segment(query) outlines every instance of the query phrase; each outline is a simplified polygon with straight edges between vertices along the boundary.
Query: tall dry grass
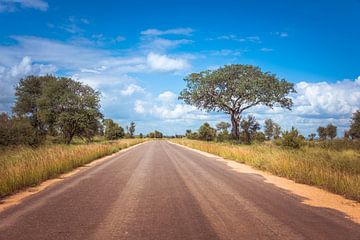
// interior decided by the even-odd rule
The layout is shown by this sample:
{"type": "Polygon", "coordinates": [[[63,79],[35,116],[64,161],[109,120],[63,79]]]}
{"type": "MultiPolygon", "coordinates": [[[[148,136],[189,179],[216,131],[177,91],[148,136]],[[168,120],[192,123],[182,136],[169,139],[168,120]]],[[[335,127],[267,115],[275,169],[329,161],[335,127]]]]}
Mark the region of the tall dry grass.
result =
{"type": "Polygon", "coordinates": [[[0,198],[10,194],[27,187],[36,185],[43,181],[57,176],[61,174],[88,163],[98,158],[111,154],[128,147],[146,141],[143,139],[126,139],[117,141],[105,143],[97,143],[77,145],[55,145],[43,146],[35,149],[28,147],[20,147],[12,149],[4,149],[0,151],[0,198]]]}
{"type": "Polygon", "coordinates": [[[180,139],[175,139],[171,141],[196,149],[217,155],[227,159],[231,159],[243,163],[250,165],[258,169],[305,184],[314,185],[335,193],[343,195],[348,198],[360,201],[360,149],[351,149],[334,150],[329,148],[311,147],[306,146],[296,150],[285,149],[271,144],[251,145],[234,145],[227,143],[203,142],[203,141],[180,139]]]}

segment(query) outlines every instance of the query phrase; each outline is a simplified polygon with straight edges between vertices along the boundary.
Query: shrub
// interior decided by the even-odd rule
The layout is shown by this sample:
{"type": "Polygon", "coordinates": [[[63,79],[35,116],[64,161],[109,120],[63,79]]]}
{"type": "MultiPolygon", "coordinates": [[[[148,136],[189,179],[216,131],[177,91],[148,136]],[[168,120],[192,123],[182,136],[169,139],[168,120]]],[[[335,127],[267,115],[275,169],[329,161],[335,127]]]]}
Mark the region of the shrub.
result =
{"type": "Polygon", "coordinates": [[[292,148],[300,148],[301,144],[302,144],[302,140],[299,136],[298,130],[293,127],[292,127],[291,131],[287,131],[283,132],[283,135],[281,141],[281,145],[285,147],[292,148]]]}

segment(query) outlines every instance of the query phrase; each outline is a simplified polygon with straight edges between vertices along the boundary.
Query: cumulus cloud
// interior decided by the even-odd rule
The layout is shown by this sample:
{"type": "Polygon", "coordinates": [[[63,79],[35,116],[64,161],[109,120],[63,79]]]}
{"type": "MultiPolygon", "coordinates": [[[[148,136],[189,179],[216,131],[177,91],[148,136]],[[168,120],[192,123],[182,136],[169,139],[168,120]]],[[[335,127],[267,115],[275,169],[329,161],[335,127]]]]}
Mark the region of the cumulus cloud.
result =
{"type": "Polygon", "coordinates": [[[139,86],[134,84],[130,84],[126,89],[121,90],[121,95],[124,96],[130,96],[134,94],[135,93],[144,93],[145,91],[145,89],[139,86]]]}
{"type": "Polygon", "coordinates": [[[189,36],[194,30],[190,28],[176,28],[164,30],[161,30],[153,28],[152,29],[148,29],[141,32],[142,35],[154,36],[167,35],[184,35],[189,36]]]}
{"type": "Polygon", "coordinates": [[[189,68],[189,64],[186,59],[180,58],[175,58],[164,55],[153,53],[149,53],[147,56],[147,63],[151,70],[158,71],[166,72],[175,71],[180,71],[189,68]]]}
{"type": "Polygon", "coordinates": [[[43,75],[53,73],[57,70],[56,67],[50,64],[49,65],[32,63],[31,57],[26,56],[21,59],[20,62],[10,67],[7,67],[3,65],[0,65],[0,111],[8,111],[14,100],[14,87],[18,82],[22,78],[28,75],[43,75]]]}
{"type": "Polygon", "coordinates": [[[29,8],[36,9],[42,11],[47,11],[48,7],[48,3],[42,0],[0,0],[0,12],[13,12],[15,11],[19,8],[29,8]]]}

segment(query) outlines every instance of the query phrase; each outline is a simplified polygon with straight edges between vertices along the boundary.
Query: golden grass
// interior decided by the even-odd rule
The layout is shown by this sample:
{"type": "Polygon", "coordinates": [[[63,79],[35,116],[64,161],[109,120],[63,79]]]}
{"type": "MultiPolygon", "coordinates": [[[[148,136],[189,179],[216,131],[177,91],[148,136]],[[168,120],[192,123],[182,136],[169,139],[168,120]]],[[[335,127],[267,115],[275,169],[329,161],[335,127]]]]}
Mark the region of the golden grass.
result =
{"type": "Polygon", "coordinates": [[[45,180],[56,177],[60,174],[65,173],[77,167],[81,166],[101,157],[106,156],[133,145],[146,141],[143,139],[126,139],[105,143],[97,143],[77,145],[53,145],[43,146],[35,149],[28,147],[20,147],[10,150],[9,149],[0,151],[0,198],[10,194],[27,187],[36,185],[45,180]]]}
{"type": "Polygon", "coordinates": [[[306,147],[296,150],[285,149],[271,144],[251,145],[233,145],[229,143],[224,143],[206,142],[194,140],[180,139],[174,139],[173,142],[206,152],[220,156],[224,158],[234,160],[274,174],[283,177],[305,184],[314,185],[335,193],[343,195],[348,198],[360,201],[360,150],[339,150],[339,151],[317,147],[306,147]]]}

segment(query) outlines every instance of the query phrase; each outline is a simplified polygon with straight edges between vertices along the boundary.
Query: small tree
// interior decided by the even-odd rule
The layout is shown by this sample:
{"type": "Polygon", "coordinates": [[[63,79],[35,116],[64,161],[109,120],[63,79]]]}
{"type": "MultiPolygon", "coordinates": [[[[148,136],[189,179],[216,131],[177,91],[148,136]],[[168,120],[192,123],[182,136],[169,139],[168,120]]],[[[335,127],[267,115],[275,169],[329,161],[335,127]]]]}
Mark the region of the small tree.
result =
{"type": "Polygon", "coordinates": [[[273,131],[274,139],[279,139],[281,136],[281,128],[279,124],[275,123],[273,123],[273,131]]]}
{"type": "Polygon", "coordinates": [[[283,132],[282,140],[281,141],[281,145],[285,147],[292,148],[300,148],[302,141],[300,137],[299,139],[299,135],[298,130],[293,127],[292,127],[291,131],[287,131],[283,132]]]}
{"type": "Polygon", "coordinates": [[[256,120],[254,116],[248,114],[247,119],[243,119],[240,124],[240,126],[242,130],[242,140],[249,145],[256,135],[257,130],[261,129],[259,124],[256,120]]]}
{"type": "Polygon", "coordinates": [[[111,119],[106,119],[104,120],[105,134],[105,138],[108,140],[115,140],[124,137],[124,129],[117,123],[116,123],[111,119]]]}
{"type": "Polygon", "coordinates": [[[327,135],[326,128],[320,126],[317,130],[319,138],[322,140],[326,140],[327,135]]]}
{"type": "Polygon", "coordinates": [[[265,128],[264,132],[267,139],[268,140],[270,140],[274,135],[274,122],[270,119],[266,119],[265,122],[265,128]]]}
{"type": "Polygon", "coordinates": [[[331,140],[334,139],[337,135],[337,127],[331,124],[328,124],[326,128],[326,132],[327,138],[328,136],[331,140]]]}
{"type": "Polygon", "coordinates": [[[208,111],[214,111],[223,112],[230,115],[232,127],[232,135],[234,139],[239,139],[239,126],[242,112],[252,107],[259,105],[267,106],[271,108],[277,106],[290,109],[293,104],[291,99],[287,97],[288,94],[295,92],[293,84],[279,78],[275,75],[268,72],[262,72],[260,68],[249,65],[234,64],[225,66],[213,71],[209,70],[191,74],[184,79],[186,82],[186,88],[180,94],[179,99],[183,99],[186,103],[208,111]]]}
{"type": "Polygon", "coordinates": [[[360,110],[359,110],[354,113],[353,114],[351,123],[349,131],[349,134],[352,139],[360,139],[360,110]]]}
{"type": "Polygon", "coordinates": [[[130,122],[130,126],[128,128],[127,126],[128,133],[130,138],[133,138],[134,136],[135,130],[135,126],[136,128],[135,122],[131,121],[133,122],[130,122]]]}
{"type": "Polygon", "coordinates": [[[199,139],[203,140],[210,141],[214,140],[216,136],[216,130],[209,125],[210,124],[206,122],[201,126],[200,127],[198,131],[198,135],[199,139]]]}
{"type": "Polygon", "coordinates": [[[308,135],[309,140],[312,141],[315,139],[316,135],[315,133],[312,133],[308,135]]]}
{"type": "Polygon", "coordinates": [[[217,131],[218,129],[217,141],[221,141],[220,142],[228,139],[229,138],[229,134],[228,129],[230,126],[230,124],[226,122],[221,122],[216,125],[217,131]]]}

